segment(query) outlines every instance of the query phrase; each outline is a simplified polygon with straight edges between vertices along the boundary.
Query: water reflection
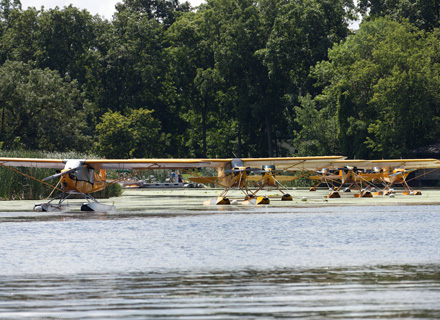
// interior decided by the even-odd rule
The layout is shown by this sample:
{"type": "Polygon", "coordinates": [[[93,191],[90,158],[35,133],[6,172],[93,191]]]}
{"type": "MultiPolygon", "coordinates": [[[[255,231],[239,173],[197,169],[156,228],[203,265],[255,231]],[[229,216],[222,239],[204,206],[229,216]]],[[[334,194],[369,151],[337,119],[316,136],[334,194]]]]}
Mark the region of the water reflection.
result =
{"type": "Polygon", "coordinates": [[[3,318],[20,319],[28,317],[40,318],[45,317],[77,319],[139,318],[172,319],[256,319],[298,318],[311,319],[337,318],[341,319],[358,318],[416,318],[435,319],[440,316],[440,265],[408,265],[404,266],[382,266],[351,268],[338,268],[251,270],[192,272],[188,271],[115,274],[97,274],[65,276],[48,276],[3,277],[0,281],[0,313],[3,318]]]}

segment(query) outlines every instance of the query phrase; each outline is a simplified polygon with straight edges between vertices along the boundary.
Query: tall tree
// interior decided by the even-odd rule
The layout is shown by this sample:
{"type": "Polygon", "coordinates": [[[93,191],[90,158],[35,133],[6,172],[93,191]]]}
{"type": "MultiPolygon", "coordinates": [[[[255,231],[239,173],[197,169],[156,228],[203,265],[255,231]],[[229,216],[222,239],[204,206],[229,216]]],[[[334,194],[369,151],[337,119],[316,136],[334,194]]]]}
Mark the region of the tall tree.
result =
{"type": "Polygon", "coordinates": [[[35,54],[40,51],[39,40],[41,34],[39,28],[39,12],[33,8],[30,8],[24,11],[18,10],[9,11],[8,16],[8,22],[4,26],[1,36],[0,47],[0,63],[4,63],[6,60],[10,60],[27,62],[36,60],[35,54]]]}
{"type": "Polygon", "coordinates": [[[439,48],[440,44],[439,32],[427,33],[418,30],[409,23],[398,23],[382,17],[374,21],[364,22],[355,35],[349,37],[346,42],[336,45],[329,53],[330,61],[319,63],[314,69],[313,73],[325,87],[323,93],[314,98],[319,108],[329,107],[338,124],[337,131],[342,153],[350,157],[364,158],[408,156],[411,149],[433,142],[440,136],[439,126],[440,96],[438,89],[440,82],[439,48]]]}
{"type": "Polygon", "coordinates": [[[147,110],[142,108],[129,110],[128,114],[124,115],[119,112],[108,112],[103,115],[100,122],[96,127],[98,136],[96,148],[99,154],[111,158],[149,158],[160,157],[166,149],[161,140],[161,125],[159,121],[153,117],[153,111],[147,110]]]}
{"type": "Polygon", "coordinates": [[[21,4],[20,0],[1,0],[0,3],[0,20],[3,22],[7,22],[9,19],[10,15],[13,10],[21,10],[21,4]]]}
{"type": "Polygon", "coordinates": [[[317,92],[314,86],[314,80],[309,77],[310,69],[319,61],[328,59],[328,49],[337,43],[345,39],[349,33],[348,23],[353,17],[354,5],[352,1],[306,0],[288,2],[281,6],[265,49],[261,51],[264,63],[268,68],[271,82],[277,85],[277,95],[281,98],[279,112],[288,122],[284,121],[284,125],[291,132],[299,128],[293,120],[297,116],[294,106],[298,104],[298,97],[309,93],[313,94],[317,92]]]}
{"type": "Polygon", "coordinates": [[[265,29],[257,3],[249,0],[234,1],[230,0],[209,0],[207,5],[199,10],[202,17],[200,25],[200,29],[204,39],[208,42],[213,51],[214,64],[211,68],[217,69],[220,76],[228,88],[222,88],[223,96],[235,99],[226,104],[235,109],[228,113],[238,124],[230,129],[236,131],[240,141],[245,132],[249,134],[243,147],[242,153],[257,155],[273,155],[272,120],[274,108],[277,103],[272,95],[267,70],[256,53],[265,46],[265,42],[271,29],[265,29]],[[264,136],[267,139],[261,140],[264,136]]]}
{"type": "Polygon", "coordinates": [[[388,16],[393,19],[400,21],[403,19],[407,19],[416,26],[425,30],[432,30],[435,28],[440,27],[440,0],[359,0],[358,5],[359,9],[363,16],[369,19],[373,19],[380,17],[388,16]]]}
{"type": "Polygon", "coordinates": [[[176,20],[176,16],[183,12],[187,12],[190,10],[190,6],[188,2],[181,3],[177,0],[125,0],[121,3],[122,2],[117,3],[116,8],[118,12],[127,11],[131,12],[135,12],[147,17],[149,20],[153,19],[163,24],[167,28],[173,24],[176,20]]]}
{"type": "Polygon", "coordinates": [[[36,65],[42,68],[48,68],[59,71],[61,75],[68,75],[72,78],[77,80],[83,85],[86,81],[86,73],[90,66],[90,61],[87,61],[89,51],[94,50],[95,46],[95,41],[98,35],[97,32],[96,24],[100,23],[101,18],[95,17],[85,10],[80,10],[71,5],[61,10],[57,8],[41,12],[38,21],[39,34],[38,41],[39,50],[35,52],[35,57],[36,65]]]}
{"type": "Polygon", "coordinates": [[[212,41],[210,37],[212,30],[206,28],[204,14],[200,11],[196,13],[188,13],[180,17],[167,32],[167,38],[169,45],[167,52],[170,65],[168,74],[170,82],[174,88],[170,95],[179,107],[181,116],[186,122],[186,132],[184,143],[190,156],[197,157],[231,155],[231,144],[233,144],[235,130],[231,130],[231,124],[234,120],[229,110],[226,106],[227,95],[222,93],[224,86],[224,80],[216,68],[212,41]]]}
{"type": "MultiPolygon", "coordinates": [[[[105,110],[122,111],[126,108],[142,108],[146,106],[157,106],[161,101],[161,76],[163,64],[162,59],[162,27],[156,21],[141,17],[138,13],[131,13],[126,10],[116,15],[111,26],[103,28],[104,32],[97,43],[96,50],[91,53],[91,60],[95,62],[89,74],[91,83],[90,92],[94,93],[96,104],[105,110]]],[[[156,110],[159,114],[162,110],[156,110]]]]}
{"type": "Polygon", "coordinates": [[[58,71],[45,70],[34,68],[30,65],[20,62],[7,61],[0,68],[0,100],[1,124],[0,129],[3,148],[7,149],[20,147],[32,150],[64,151],[71,150],[83,151],[90,147],[90,142],[86,134],[88,129],[83,121],[89,105],[83,98],[77,86],[77,82],[69,79],[60,77],[58,71]]]}

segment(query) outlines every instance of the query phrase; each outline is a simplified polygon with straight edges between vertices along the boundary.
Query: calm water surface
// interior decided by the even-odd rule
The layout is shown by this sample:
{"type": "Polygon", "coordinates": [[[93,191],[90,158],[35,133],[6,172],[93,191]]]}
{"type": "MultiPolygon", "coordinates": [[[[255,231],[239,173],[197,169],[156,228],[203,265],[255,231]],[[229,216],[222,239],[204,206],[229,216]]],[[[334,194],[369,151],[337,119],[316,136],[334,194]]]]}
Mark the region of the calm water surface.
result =
{"type": "Polygon", "coordinates": [[[236,319],[279,319],[283,318],[320,319],[337,318],[342,319],[405,318],[440,319],[440,206],[401,206],[371,207],[282,208],[270,207],[189,212],[119,213],[115,215],[93,215],[71,214],[40,217],[23,213],[0,213],[0,319],[236,319]]]}

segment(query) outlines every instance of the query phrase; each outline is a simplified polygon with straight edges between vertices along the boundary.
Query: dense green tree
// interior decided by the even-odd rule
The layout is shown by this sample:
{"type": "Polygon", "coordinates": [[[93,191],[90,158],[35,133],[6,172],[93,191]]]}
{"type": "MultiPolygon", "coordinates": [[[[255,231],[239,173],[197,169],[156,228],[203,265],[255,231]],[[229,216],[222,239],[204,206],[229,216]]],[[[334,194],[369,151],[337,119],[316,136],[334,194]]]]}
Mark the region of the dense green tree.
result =
{"type": "Polygon", "coordinates": [[[359,11],[366,17],[370,19],[387,16],[399,21],[403,19],[408,19],[411,23],[420,28],[427,30],[432,30],[435,28],[440,26],[440,0],[358,0],[359,11]]]}
{"type": "Polygon", "coordinates": [[[280,7],[269,39],[266,48],[260,52],[263,57],[263,61],[268,68],[271,83],[277,88],[276,95],[278,99],[278,113],[288,120],[281,123],[291,132],[298,129],[298,124],[292,120],[296,118],[296,110],[293,106],[298,105],[298,97],[305,94],[318,92],[314,85],[314,80],[309,77],[310,70],[318,61],[327,60],[327,52],[332,45],[345,39],[349,33],[348,24],[349,20],[353,18],[353,12],[354,6],[352,1],[305,0],[288,2],[280,7]]]}
{"type": "Polygon", "coordinates": [[[131,109],[126,117],[118,111],[114,112],[109,111],[102,116],[101,121],[96,128],[98,139],[96,147],[99,154],[110,158],[150,158],[159,157],[163,154],[165,147],[163,144],[165,138],[161,132],[161,125],[159,121],[153,117],[153,111],[142,109],[131,109]]]}
{"type": "Polygon", "coordinates": [[[57,9],[51,9],[41,12],[38,21],[39,36],[38,41],[38,49],[35,53],[35,57],[36,65],[41,68],[49,68],[53,70],[58,70],[61,75],[68,75],[82,84],[86,82],[86,73],[90,64],[88,52],[94,49],[98,29],[95,24],[101,23],[101,18],[95,17],[85,10],[80,11],[71,5],[61,10],[57,9]]]}
{"type": "Polygon", "coordinates": [[[5,23],[7,24],[9,20],[12,11],[15,10],[21,10],[21,4],[20,0],[1,0],[0,3],[0,20],[3,24],[5,23]]]}
{"type": "Polygon", "coordinates": [[[1,35],[0,48],[0,56],[2,65],[6,60],[21,61],[27,63],[36,60],[35,54],[40,51],[39,44],[40,33],[38,20],[39,18],[39,12],[33,8],[24,11],[14,10],[8,13],[9,17],[8,22],[1,35]]]}
{"type": "MultiPolygon", "coordinates": [[[[185,88],[183,95],[178,91],[177,97],[185,97],[187,105],[193,104],[186,114],[186,119],[193,121],[196,128],[200,122],[200,141],[204,141],[204,137],[210,137],[210,130],[217,133],[219,128],[211,123],[207,131],[207,135],[203,134],[207,115],[221,114],[222,118],[229,117],[230,121],[223,124],[229,126],[228,133],[234,133],[234,138],[226,138],[232,142],[225,150],[230,154],[235,151],[240,157],[244,154],[256,156],[279,155],[285,154],[277,147],[278,139],[291,138],[292,133],[288,133],[289,123],[293,123],[294,111],[291,106],[289,111],[285,102],[287,96],[297,96],[302,88],[312,88],[307,78],[310,67],[319,60],[327,58],[327,50],[334,42],[343,39],[348,33],[348,22],[353,6],[351,1],[341,1],[335,6],[331,1],[303,1],[291,3],[280,1],[210,0],[194,14],[182,16],[170,29],[172,33],[171,53],[175,61],[176,79],[185,79],[185,84],[177,81],[179,88],[185,88]],[[206,96],[206,76],[202,82],[202,76],[210,75],[210,93],[206,96]],[[293,12],[296,12],[296,22],[291,23],[293,12]],[[291,33],[285,31],[286,26],[290,23],[291,33]],[[291,42],[292,34],[300,34],[295,39],[291,42]],[[301,56],[296,56],[302,49],[306,48],[301,56]],[[316,28],[318,22],[325,26],[316,28]],[[213,82],[212,74],[217,79],[213,82]]],[[[221,120],[217,117],[215,121],[219,124],[221,120]]],[[[202,145],[213,145],[208,141],[202,145]]]]}
{"type": "Polygon", "coordinates": [[[6,149],[19,148],[34,150],[38,149],[52,151],[56,150],[63,151],[72,150],[83,151],[90,147],[89,140],[85,135],[88,129],[83,122],[89,104],[82,96],[75,80],[71,81],[67,78],[62,78],[57,71],[52,71],[48,69],[38,69],[22,62],[15,62],[7,61],[0,68],[0,108],[1,115],[0,134],[2,147],[6,149]]]}
{"type": "MultiPolygon", "coordinates": [[[[439,137],[440,132],[439,128],[440,94],[438,90],[440,82],[439,32],[427,33],[416,29],[408,23],[400,23],[381,18],[370,22],[364,22],[356,34],[348,38],[346,42],[336,45],[329,53],[330,61],[319,63],[314,70],[314,74],[322,84],[327,84],[322,94],[316,97],[317,108],[329,108],[338,124],[338,139],[342,154],[352,157],[364,158],[408,156],[411,149],[433,142],[439,137]]],[[[305,126],[304,120],[301,125],[305,126]]]]}
{"type": "Polygon", "coordinates": [[[306,94],[308,95],[299,97],[300,106],[295,107],[296,116],[295,120],[300,126],[301,130],[296,133],[293,144],[296,148],[296,154],[300,156],[319,155],[336,155],[340,154],[340,147],[338,141],[338,127],[337,118],[335,117],[331,106],[319,106],[319,102],[312,99],[311,94],[306,94]]]}
{"type": "Polygon", "coordinates": [[[194,157],[217,156],[226,154],[231,155],[231,145],[230,140],[234,138],[234,130],[231,130],[231,124],[234,120],[229,110],[225,105],[228,96],[221,91],[225,89],[224,79],[215,66],[215,62],[212,42],[209,37],[210,30],[205,28],[204,14],[187,13],[179,18],[173,26],[167,30],[167,38],[170,44],[167,50],[169,65],[168,76],[173,89],[170,93],[173,102],[178,106],[181,118],[186,121],[186,132],[183,143],[187,149],[187,155],[194,157]],[[223,132],[220,136],[219,132],[223,132]]]}
{"type": "Polygon", "coordinates": [[[19,147],[51,150],[82,149],[94,135],[100,154],[129,157],[160,156],[186,157],[275,156],[290,155],[289,151],[279,147],[281,141],[293,141],[298,154],[342,154],[359,157],[401,156],[418,146],[435,141],[439,137],[438,120],[439,98],[438,94],[439,34],[439,0],[359,0],[359,9],[366,18],[355,35],[349,36],[348,22],[353,18],[353,0],[256,0],[209,0],[193,12],[188,4],[172,0],[125,0],[118,4],[112,20],[108,21],[72,6],[47,10],[31,8],[23,11],[19,0],[0,0],[1,138],[3,148],[19,147]],[[55,124],[61,120],[76,139],[67,141],[55,124]],[[150,135],[148,151],[141,140],[143,135],[150,135]],[[119,151],[111,152],[112,142],[119,151]]]}
{"type": "Polygon", "coordinates": [[[9,25],[2,36],[0,44],[3,59],[27,62],[31,61],[39,68],[49,68],[53,70],[58,70],[61,75],[68,75],[72,78],[78,80],[80,84],[85,84],[86,76],[91,61],[86,60],[90,57],[89,52],[94,49],[97,35],[100,29],[96,25],[102,22],[99,17],[93,17],[85,10],[81,11],[76,8],[70,6],[61,10],[57,8],[46,11],[40,11],[30,8],[24,11],[16,10],[11,12],[9,25]]]}
{"type": "Polygon", "coordinates": [[[139,13],[142,16],[146,16],[150,20],[154,19],[162,24],[167,28],[175,22],[178,15],[183,12],[188,12],[190,9],[190,4],[187,2],[181,3],[177,0],[125,0],[122,2],[117,3],[116,8],[118,12],[126,11],[139,13]]]}
{"type": "Polygon", "coordinates": [[[90,77],[96,78],[95,87],[91,89],[96,91],[96,104],[114,111],[121,111],[128,107],[139,108],[145,105],[152,105],[157,98],[160,84],[158,81],[160,69],[161,51],[161,26],[156,22],[151,20],[139,18],[137,13],[124,12],[118,14],[112,25],[101,37],[97,52],[93,52],[94,56],[93,60],[97,62],[90,77]]]}
{"type": "Polygon", "coordinates": [[[353,7],[352,1],[306,0],[291,1],[280,7],[280,12],[277,17],[270,37],[267,44],[267,48],[263,51],[265,63],[269,69],[271,80],[277,82],[280,87],[284,88],[284,93],[294,94],[310,92],[313,88],[308,77],[311,67],[321,60],[327,60],[327,51],[333,44],[345,39],[349,35],[348,23],[352,15],[348,14],[353,7]]]}
{"type": "MultiPolygon", "coordinates": [[[[210,90],[217,93],[206,100],[206,81],[196,81],[195,86],[201,97],[200,101],[205,107],[223,118],[229,117],[229,122],[221,123],[229,126],[229,132],[234,133],[238,141],[231,144],[228,149],[224,150],[229,155],[236,152],[240,155],[242,153],[263,154],[272,153],[272,139],[267,138],[268,143],[261,145],[259,139],[264,136],[271,137],[271,122],[267,121],[271,114],[264,111],[267,106],[267,99],[261,99],[266,91],[264,87],[267,82],[267,71],[255,54],[257,50],[261,49],[269,31],[263,28],[258,7],[254,2],[246,0],[235,1],[227,0],[212,0],[200,8],[197,14],[199,18],[195,29],[201,45],[197,47],[199,52],[206,52],[205,57],[198,62],[198,72],[197,79],[206,74],[216,75],[216,88],[210,90]],[[243,132],[254,134],[245,143],[241,143],[243,132]],[[246,150],[241,150],[240,145],[245,145],[246,150]]],[[[218,131],[216,126],[213,131],[218,131]]]]}

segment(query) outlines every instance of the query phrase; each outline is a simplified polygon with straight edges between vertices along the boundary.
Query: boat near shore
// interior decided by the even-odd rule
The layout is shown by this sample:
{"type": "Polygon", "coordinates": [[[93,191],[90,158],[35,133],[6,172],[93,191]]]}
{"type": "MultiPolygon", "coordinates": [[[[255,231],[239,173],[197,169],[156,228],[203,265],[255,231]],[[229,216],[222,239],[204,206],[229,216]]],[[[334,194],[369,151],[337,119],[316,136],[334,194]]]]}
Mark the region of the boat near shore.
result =
{"type": "Polygon", "coordinates": [[[167,188],[165,189],[172,188],[170,189],[179,188],[199,188],[202,186],[199,184],[184,182],[147,182],[140,180],[138,181],[124,181],[119,184],[121,184],[123,188],[167,188]]]}
{"type": "Polygon", "coordinates": [[[141,188],[193,188],[200,187],[197,185],[192,183],[180,182],[175,182],[155,183],[148,183],[144,182],[138,187],[141,188]]]}

